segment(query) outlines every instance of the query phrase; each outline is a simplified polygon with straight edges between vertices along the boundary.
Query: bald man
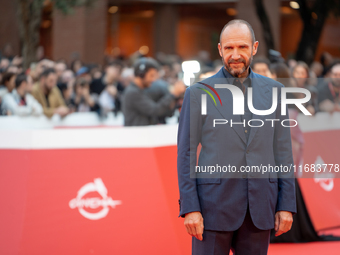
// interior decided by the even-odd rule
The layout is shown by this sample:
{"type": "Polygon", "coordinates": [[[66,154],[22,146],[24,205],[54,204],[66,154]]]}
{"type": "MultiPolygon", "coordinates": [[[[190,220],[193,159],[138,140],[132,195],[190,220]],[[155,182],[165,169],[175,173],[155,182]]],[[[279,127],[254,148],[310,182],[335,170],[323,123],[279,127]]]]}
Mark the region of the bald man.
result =
{"type": "Polygon", "coordinates": [[[294,173],[274,172],[252,173],[242,172],[245,168],[265,166],[277,167],[281,166],[285,167],[293,165],[290,129],[281,125],[282,120],[289,119],[287,108],[285,115],[281,115],[281,106],[280,101],[282,84],[253,72],[250,66],[259,44],[249,23],[242,20],[233,20],[225,25],[221,33],[218,48],[224,66],[214,75],[187,88],[184,98],[178,128],[178,150],[177,165],[180,196],[179,202],[180,210],[179,217],[183,217],[186,230],[192,237],[192,255],[228,255],[231,249],[237,255],[267,255],[271,229],[275,228],[277,236],[290,230],[296,209],[294,173]],[[265,115],[254,114],[246,102],[251,87],[252,91],[252,107],[263,111],[272,108],[272,91],[277,90],[277,109],[265,115]],[[244,113],[240,115],[233,112],[234,93],[240,98],[244,95],[244,113]],[[221,169],[228,166],[236,172],[221,169]],[[201,148],[198,156],[196,151],[200,143],[201,148]],[[277,121],[269,122],[265,119],[276,119],[277,121]],[[229,84],[229,89],[222,87],[229,84]],[[259,124],[255,120],[264,124],[259,124]]]}

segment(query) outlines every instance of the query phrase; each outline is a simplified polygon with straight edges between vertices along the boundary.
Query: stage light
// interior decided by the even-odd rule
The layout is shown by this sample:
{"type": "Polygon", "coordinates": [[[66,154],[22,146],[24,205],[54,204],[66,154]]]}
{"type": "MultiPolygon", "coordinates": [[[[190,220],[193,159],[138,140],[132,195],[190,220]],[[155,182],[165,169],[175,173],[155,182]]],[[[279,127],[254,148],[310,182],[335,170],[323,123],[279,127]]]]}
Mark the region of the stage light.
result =
{"type": "Polygon", "coordinates": [[[142,46],[139,48],[139,52],[141,55],[145,55],[148,54],[149,50],[149,47],[147,46],[142,46]]]}
{"type": "Polygon", "coordinates": [[[228,8],[227,7],[226,12],[229,16],[236,16],[237,14],[237,10],[234,8],[228,8]]]}
{"type": "Polygon", "coordinates": [[[198,61],[194,60],[190,61],[185,61],[182,63],[183,77],[183,81],[185,85],[190,86],[190,79],[195,78],[194,72],[195,73],[201,72],[200,71],[200,64],[198,61]]]}
{"type": "Polygon", "coordinates": [[[118,6],[111,6],[108,10],[109,13],[113,14],[117,12],[118,10],[118,6]]]}
{"type": "Polygon", "coordinates": [[[298,3],[294,1],[290,1],[290,7],[294,9],[299,9],[300,7],[298,3]]]}
{"type": "Polygon", "coordinates": [[[182,64],[182,69],[184,73],[196,73],[200,72],[200,63],[198,61],[194,60],[190,61],[184,61],[182,64]]]}

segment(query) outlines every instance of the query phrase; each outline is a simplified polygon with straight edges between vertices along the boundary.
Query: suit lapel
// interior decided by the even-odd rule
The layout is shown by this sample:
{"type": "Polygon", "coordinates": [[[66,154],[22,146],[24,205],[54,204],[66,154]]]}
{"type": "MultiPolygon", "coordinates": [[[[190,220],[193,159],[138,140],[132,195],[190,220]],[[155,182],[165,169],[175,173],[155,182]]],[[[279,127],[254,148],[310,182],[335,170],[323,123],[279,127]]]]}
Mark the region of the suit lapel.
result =
{"type": "Polygon", "coordinates": [[[230,125],[230,121],[231,119],[233,123],[232,127],[237,134],[242,140],[246,145],[247,141],[246,143],[246,137],[244,131],[243,125],[241,122],[241,116],[239,115],[233,115],[233,99],[232,94],[229,89],[221,88],[215,88],[215,84],[232,84],[230,80],[224,76],[224,75],[222,70],[223,66],[218,73],[214,76],[212,80],[213,84],[212,85],[216,90],[218,94],[219,94],[222,101],[222,107],[219,103],[216,108],[225,119],[229,122],[230,125]],[[237,123],[239,124],[234,124],[237,123]]]}
{"type": "MultiPolygon", "coordinates": [[[[219,72],[214,75],[207,82],[210,86],[214,87],[216,91],[220,96],[223,105],[217,104],[216,108],[225,119],[231,124],[230,121],[231,119],[233,123],[232,127],[237,134],[245,144],[249,145],[252,141],[255,135],[259,128],[255,126],[251,127],[248,142],[247,141],[244,130],[243,123],[241,123],[241,115],[233,115],[233,98],[231,93],[229,89],[221,88],[215,88],[215,84],[232,84],[231,80],[225,77],[222,70],[223,66],[219,72]]],[[[253,105],[255,109],[260,110],[266,110],[270,108],[272,100],[271,99],[272,95],[265,80],[260,77],[256,74],[252,73],[251,77],[252,81],[253,95],[253,105]]],[[[252,119],[260,119],[265,121],[266,116],[256,115],[258,114],[252,114],[252,119]]],[[[259,122],[255,122],[251,125],[259,125],[259,122]]]]}

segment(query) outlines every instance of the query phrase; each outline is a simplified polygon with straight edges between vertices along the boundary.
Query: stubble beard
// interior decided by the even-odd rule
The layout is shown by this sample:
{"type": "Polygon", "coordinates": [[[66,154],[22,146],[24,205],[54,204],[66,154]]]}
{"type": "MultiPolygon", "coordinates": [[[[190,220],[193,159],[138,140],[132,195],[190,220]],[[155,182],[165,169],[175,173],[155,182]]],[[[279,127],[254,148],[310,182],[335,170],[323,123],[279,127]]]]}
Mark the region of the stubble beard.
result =
{"type": "Polygon", "coordinates": [[[228,63],[225,62],[223,56],[222,57],[222,61],[224,66],[229,73],[233,76],[239,78],[241,78],[242,74],[243,74],[247,71],[249,67],[252,62],[253,58],[253,55],[251,51],[251,56],[248,63],[247,62],[244,58],[242,58],[236,63],[242,63],[244,64],[242,69],[240,70],[236,70],[230,67],[229,65],[234,62],[235,64],[236,62],[237,61],[229,60],[228,63]]]}

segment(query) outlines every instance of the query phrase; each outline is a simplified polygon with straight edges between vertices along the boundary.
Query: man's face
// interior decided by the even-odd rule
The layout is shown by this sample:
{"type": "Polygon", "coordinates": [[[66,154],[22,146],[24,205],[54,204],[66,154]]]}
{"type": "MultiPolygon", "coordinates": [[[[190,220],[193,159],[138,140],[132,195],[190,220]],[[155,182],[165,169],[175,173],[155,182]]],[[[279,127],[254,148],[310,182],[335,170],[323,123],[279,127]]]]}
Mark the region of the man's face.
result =
{"type": "Polygon", "coordinates": [[[158,71],[156,69],[152,68],[153,69],[149,69],[147,73],[146,73],[144,78],[142,79],[143,83],[143,87],[145,88],[150,87],[152,83],[158,79],[158,71]]]}
{"type": "Polygon", "coordinates": [[[293,72],[293,76],[296,80],[297,82],[297,86],[300,87],[304,87],[305,84],[308,77],[308,73],[306,69],[303,66],[299,65],[297,66],[296,66],[293,72]]]}
{"type": "Polygon", "coordinates": [[[255,64],[254,65],[252,70],[256,73],[267,77],[268,77],[268,76],[270,72],[267,64],[265,63],[257,63],[255,64]]]}
{"type": "Polygon", "coordinates": [[[27,92],[27,81],[23,81],[20,86],[20,87],[24,93],[25,95],[27,92]]]}
{"type": "Polygon", "coordinates": [[[295,78],[300,79],[304,79],[308,78],[308,74],[307,70],[303,67],[302,66],[298,66],[294,69],[293,76],[295,78]]]}
{"type": "Polygon", "coordinates": [[[335,86],[340,87],[340,64],[338,64],[334,66],[331,70],[331,77],[332,81],[335,86]]]}
{"type": "Polygon", "coordinates": [[[222,59],[224,65],[228,72],[235,77],[240,77],[238,78],[246,77],[248,73],[248,69],[251,63],[253,56],[257,53],[258,42],[252,43],[251,33],[246,25],[242,24],[234,24],[227,27],[223,32],[221,37],[221,41],[218,45],[219,52],[222,59]]]}
{"type": "Polygon", "coordinates": [[[115,66],[109,66],[106,68],[106,72],[105,72],[107,80],[108,83],[111,84],[119,78],[120,71],[119,67],[115,66]]]}
{"type": "Polygon", "coordinates": [[[57,82],[57,75],[54,73],[50,73],[47,77],[43,78],[44,83],[44,87],[45,87],[47,91],[51,91],[54,86],[56,86],[57,82]]]}
{"type": "Polygon", "coordinates": [[[17,66],[12,65],[7,68],[7,72],[9,72],[17,74],[20,72],[18,72],[19,70],[17,66]]]}
{"type": "Polygon", "coordinates": [[[61,77],[62,73],[66,70],[66,66],[65,63],[57,63],[55,66],[55,68],[58,78],[61,77]]]}
{"type": "Polygon", "coordinates": [[[10,63],[8,59],[4,58],[2,60],[1,58],[0,64],[0,68],[6,69],[9,65],[10,63]]]}

